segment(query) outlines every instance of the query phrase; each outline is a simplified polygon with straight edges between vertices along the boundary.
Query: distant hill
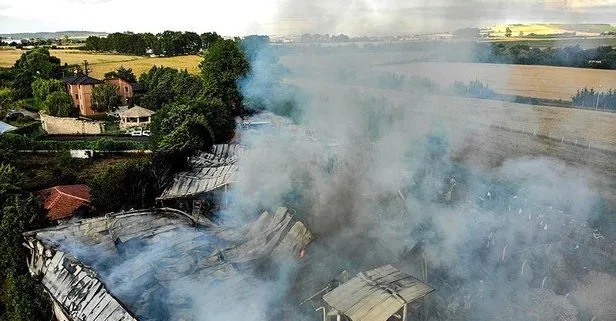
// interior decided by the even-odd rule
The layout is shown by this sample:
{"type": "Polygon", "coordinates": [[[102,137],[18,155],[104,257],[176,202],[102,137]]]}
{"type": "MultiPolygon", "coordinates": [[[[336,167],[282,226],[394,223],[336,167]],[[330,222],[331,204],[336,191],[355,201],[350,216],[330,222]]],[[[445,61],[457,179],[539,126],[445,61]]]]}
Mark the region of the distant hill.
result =
{"type": "Polygon", "coordinates": [[[4,38],[21,39],[30,39],[34,38],[43,39],[57,39],[61,38],[66,35],[70,38],[86,38],[89,36],[105,36],[108,34],[105,32],[81,31],[59,31],[57,32],[43,32],[23,33],[1,34],[0,33],[0,37],[4,38]]]}

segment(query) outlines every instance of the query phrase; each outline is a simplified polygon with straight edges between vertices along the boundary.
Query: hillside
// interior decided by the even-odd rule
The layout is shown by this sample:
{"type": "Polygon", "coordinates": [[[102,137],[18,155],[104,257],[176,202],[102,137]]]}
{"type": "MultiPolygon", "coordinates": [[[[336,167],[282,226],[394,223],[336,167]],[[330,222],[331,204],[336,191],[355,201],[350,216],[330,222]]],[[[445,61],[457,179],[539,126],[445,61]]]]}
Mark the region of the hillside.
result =
{"type": "Polygon", "coordinates": [[[21,33],[14,33],[0,34],[0,37],[4,38],[21,39],[29,38],[50,39],[56,39],[61,38],[66,35],[70,38],[86,38],[89,36],[105,36],[108,34],[104,32],[82,31],[59,31],[55,32],[43,32],[21,33]]]}

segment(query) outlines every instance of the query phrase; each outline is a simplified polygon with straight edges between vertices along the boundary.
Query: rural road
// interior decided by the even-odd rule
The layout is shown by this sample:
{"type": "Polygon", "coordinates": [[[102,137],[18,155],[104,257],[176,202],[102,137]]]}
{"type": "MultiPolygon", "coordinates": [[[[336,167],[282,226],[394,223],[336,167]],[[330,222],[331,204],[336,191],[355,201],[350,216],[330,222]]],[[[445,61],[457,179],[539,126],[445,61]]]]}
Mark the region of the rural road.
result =
{"type": "Polygon", "coordinates": [[[101,135],[90,135],[86,136],[80,135],[47,135],[44,140],[61,141],[76,141],[80,140],[89,141],[93,141],[101,139],[109,139],[117,141],[140,141],[147,142],[149,139],[149,137],[143,136],[139,137],[133,136],[123,136],[101,135]]]}

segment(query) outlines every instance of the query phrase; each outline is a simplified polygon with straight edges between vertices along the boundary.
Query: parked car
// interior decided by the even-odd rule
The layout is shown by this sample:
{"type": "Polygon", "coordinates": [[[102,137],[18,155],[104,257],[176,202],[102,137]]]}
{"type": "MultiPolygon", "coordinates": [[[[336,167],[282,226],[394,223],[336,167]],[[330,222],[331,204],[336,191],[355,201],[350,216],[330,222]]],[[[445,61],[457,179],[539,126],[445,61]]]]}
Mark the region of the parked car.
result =
{"type": "Polygon", "coordinates": [[[134,136],[143,136],[143,129],[139,127],[135,127],[137,128],[132,128],[127,131],[127,135],[134,136]]]}
{"type": "Polygon", "coordinates": [[[143,130],[142,135],[145,136],[150,136],[150,130],[143,130]]]}

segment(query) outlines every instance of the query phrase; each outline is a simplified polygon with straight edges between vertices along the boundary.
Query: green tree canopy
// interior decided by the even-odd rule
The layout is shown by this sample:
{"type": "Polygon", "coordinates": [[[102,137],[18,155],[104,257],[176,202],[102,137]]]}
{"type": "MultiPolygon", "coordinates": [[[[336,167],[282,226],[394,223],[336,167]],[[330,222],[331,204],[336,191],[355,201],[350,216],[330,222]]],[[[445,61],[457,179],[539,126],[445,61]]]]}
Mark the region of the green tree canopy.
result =
{"type": "Polygon", "coordinates": [[[46,99],[48,95],[53,92],[64,91],[65,87],[63,82],[59,80],[53,79],[49,79],[37,78],[32,84],[32,90],[35,101],[37,105],[42,106],[46,99]]]}
{"type": "Polygon", "coordinates": [[[44,227],[48,224],[42,212],[41,204],[38,199],[25,194],[19,186],[22,182],[21,175],[10,165],[0,164],[0,294],[0,320],[13,320],[17,321],[32,320],[48,320],[51,315],[50,306],[40,285],[30,276],[25,263],[29,252],[22,246],[23,240],[22,232],[44,227]]]}
{"type": "Polygon", "coordinates": [[[223,38],[215,32],[207,32],[200,35],[201,39],[202,47],[205,50],[209,49],[216,41],[223,40],[223,38]]]}
{"type": "Polygon", "coordinates": [[[107,79],[114,78],[119,78],[124,80],[130,83],[136,83],[137,79],[133,72],[132,68],[125,68],[121,65],[118,69],[107,73],[103,76],[107,79]]]}
{"type": "Polygon", "coordinates": [[[32,96],[32,85],[35,77],[46,79],[57,79],[61,78],[64,70],[59,58],[50,55],[49,51],[45,48],[37,48],[22,54],[20,58],[16,62],[14,66],[15,77],[13,83],[13,88],[15,89],[17,98],[27,98],[32,96]]]}
{"type": "Polygon", "coordinates": [[[141,75],[139,82],[147,88],[147,92],[143,96],[139,97],[137,104],[154,110],[157,110],[165,104],[176,102],[185,102],[198,97],[203,89],[203,82],[201,78],[197,76],[189,74],[186,70],[181,71],[167,67],[159,67],[153,66],[148,72],[141,75]]]}
{"type": "Polygon", "coordinates": [[[164,107],[154,115],[151,129],[152,133],[151,139],[155,152],[173,159],[181,159],[196,152],[208,149],[212,144],[225,142],[232,136],[235,125],[232,111],[220,100],[213,99],[209,100],[195,100],[187,103],[169,104],[164,107]]]}
{"type": "Polygon", "coordinates": [[[118,89],[118,86],[106,83],[94,86],[92,94],[92,109],[99,112],[104,112],[117,109],[120,101],[119,97],[117,93],[118,89]]]}
{"type": "Polygon", "coordinates": [[[204,81],[206,97],[220,99],[222,102],[231,106],[239,107],[242,97],[238,89],[237,82],[249,72],[250,66],[248,61],[238,41],[228,40],[221,40],[214,43],[204,54],[204,59],[200,64],[201,74],[204,81]]]}
{"type": "Polygon", "coordinates": [[[155,181],[152,177],[152,166],[149,158],[140,158],[118,163],[100,172],[90,181],[89,185],[91,188],[91,204],[98,213],[106,213],[114,211],[151,207],[158,192],[155,185],[155,181]]]}
{"type": "Polygon", "coordinates": [[[15,100],[15,92],[13,89],[9,88],[0,88],[0,119],[4,118],[8,110],[9,109],[10,109],[13,104],[15,100]]]}
{"type": "Polygon", "coordinates": [[[75,114],[72,99],[66,92],[62,91],[57,91],[49,94],[46,99],[43,105],[44,109],[48,114],[52,116],[63,117],[69,117],[75,114]]]}

